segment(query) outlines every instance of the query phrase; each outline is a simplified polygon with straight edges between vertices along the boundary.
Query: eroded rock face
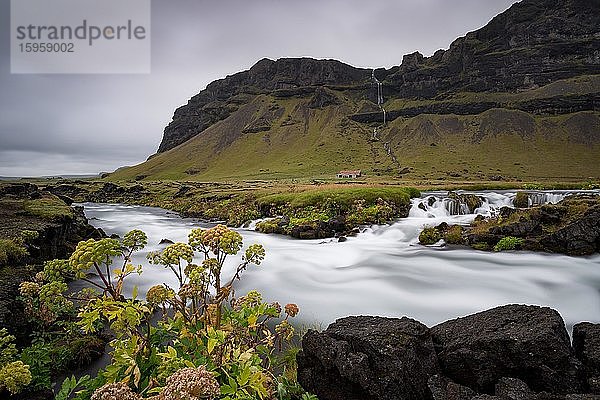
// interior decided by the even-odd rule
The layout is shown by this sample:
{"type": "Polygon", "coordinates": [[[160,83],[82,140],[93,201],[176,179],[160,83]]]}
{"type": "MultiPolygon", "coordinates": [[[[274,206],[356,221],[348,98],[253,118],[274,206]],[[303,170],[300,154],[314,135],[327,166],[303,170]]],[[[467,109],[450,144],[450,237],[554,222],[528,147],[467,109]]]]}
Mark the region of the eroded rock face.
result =
{"type": "Polygon", "coordinates": [[[456,382],[470,387],[482,393],[493,394],[495,386],[499,379],[506,376],[518,378],[526,383],[534,390],[561,394],[582,392],[583,366],[574,356],[568,335],[561,317],[555,310],[534,306],[508,305],[439,324],[431,329],[442,371],[448,377],[456,382]]]}
{"type": "Polygon", "coordinates": [[[322,400],[342,399],[347,400],[394,399],[413,400],[432,399],[427,384],[429,377],[440,372],[429,329],[418,321],[406,318],[399,319],[376,317],[348,317],[336,321],[321,333],[310,330],[302,340],[302,350],[298,356],[298,379],[304,388],[316,394],[322,400]]]}

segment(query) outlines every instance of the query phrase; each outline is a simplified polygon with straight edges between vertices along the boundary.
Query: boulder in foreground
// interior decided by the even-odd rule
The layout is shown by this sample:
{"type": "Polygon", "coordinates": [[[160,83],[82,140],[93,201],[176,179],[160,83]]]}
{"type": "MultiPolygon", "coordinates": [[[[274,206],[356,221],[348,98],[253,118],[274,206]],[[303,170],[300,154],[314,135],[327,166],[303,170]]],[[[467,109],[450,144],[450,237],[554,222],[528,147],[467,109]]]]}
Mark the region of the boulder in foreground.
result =
{"type": "Polygon", "coordinates": [[[407,400],[415,399],[434,400],[555,400],[600,399],[597,383],[600,379],[600,325],[585,323],[574,326],[574,349],[558,311],[545,307],[521,305],[507,305],[442,323],[430,329],[419,322],[409,318],[351,317],[339,319],[323,332],[309,331],[302,340],[302,349],[298,355],[298,381],[308,391],[316,394],[320,400],[368,400],[372,399],[407,400]]]}
{"type": "Polygon", "coordinates": [[[428,376],[437,374],[439,370],[437,359],[429,329],[419,322],[408,318],[401,319],[363,316],[339,319],[321,333],[311,330],[305,335],[302,341],[303,350],[298,354],[298,380],[305,389],[316,394],[322,400],[334,399],[345,400],[382,400],[391,399],[418,400],[432,398],[427,385],[428,376]]]}

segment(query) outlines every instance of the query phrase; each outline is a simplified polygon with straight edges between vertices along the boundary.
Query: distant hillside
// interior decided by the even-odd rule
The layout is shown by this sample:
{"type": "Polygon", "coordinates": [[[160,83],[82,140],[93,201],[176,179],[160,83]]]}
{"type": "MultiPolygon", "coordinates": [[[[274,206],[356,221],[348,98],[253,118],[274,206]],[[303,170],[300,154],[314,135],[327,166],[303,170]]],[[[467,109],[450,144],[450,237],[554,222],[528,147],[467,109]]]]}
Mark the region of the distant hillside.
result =
{"type": "Polygon", "coordinates": [[[524,0],[496,17],[484,27],[454,41],[448,50],[440,50],[428,59],[417,53],[404,56],[401,66],[373,71],[353,67],[334,60],[297,59],[261,60],[250,69],[214,82],[175,111],[173,120],[166,128],[158,153],[141,165],[117,170],[111,179],[193,179],[204,180],[312,177],[330,177],[340,169],[361,169],[370,176],[402,176],[415,179],[506,179],[534,177],[559,178],[585,178],[600,175],[600,0],[524,0]]]}

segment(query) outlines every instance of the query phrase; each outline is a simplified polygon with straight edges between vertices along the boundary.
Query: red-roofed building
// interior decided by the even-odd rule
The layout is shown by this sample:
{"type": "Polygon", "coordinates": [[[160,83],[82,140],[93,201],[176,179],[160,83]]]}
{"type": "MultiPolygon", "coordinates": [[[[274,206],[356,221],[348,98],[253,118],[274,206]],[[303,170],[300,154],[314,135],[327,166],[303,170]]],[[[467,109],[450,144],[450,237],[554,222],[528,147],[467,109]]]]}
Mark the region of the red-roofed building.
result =
{"type": "Polygon", "coordinates": [[[361,170],[342,170],[344,171],[340,171],[337,175],[337,178],[346,179],[350,179],[357,178],[362,176],[361,170]]]}

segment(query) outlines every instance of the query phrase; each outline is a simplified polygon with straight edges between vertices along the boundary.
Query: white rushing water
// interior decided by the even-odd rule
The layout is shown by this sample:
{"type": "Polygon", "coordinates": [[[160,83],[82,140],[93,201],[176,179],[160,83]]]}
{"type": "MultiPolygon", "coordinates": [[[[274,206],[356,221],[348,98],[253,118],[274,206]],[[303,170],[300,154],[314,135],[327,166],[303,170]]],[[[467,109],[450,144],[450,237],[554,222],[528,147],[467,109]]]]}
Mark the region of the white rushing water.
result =
{"type": "MultiPolygon", "coordinates": [[[[383,125],[386,125],[386,111],[384,107],[383,106],[384,102],[383,91],[383,84],[376,78],[375,73],[375,69],[373,69],[372,72],[372,80],[376,83],[377,87],[377,104],[382,112],[383,114],[383,125]]],[[[377,130],[376,129],[374,136],[376,139],[376,134],[377,130]]]]}
{"type": "MultiPolygon", "coordinates": [[[[410,216],[391,225],[372,227],[343,243],[332,240],[301,241],[278,235],[260,234],[248,228],[239,230],[244,238],[244,244],[261,243],[267,251],[267,257],[260,267],[250,269],[236,285],[238,295],[254,288],[261,291],[268,301],[295,302],[302,308],[298,319],[307,325],[324,327],[337,318],[350,315],[410,316],[430,326],[442,321],[504,304],[514,303],[535,304],[553,307],[561,313],[568,326],[581,321],[600,322],[600,256],[576,257],[526,252],[489,253],[462,248],[425,247],[418,244],[418,235],[423,226],[433,226],[442,222],[468,224],[476,216],[462,206],[451,206],[445,192],[430,192],[413,201],[410,216]]],[[[190,228],[209,225],[156,208],[88,203],[84,207],[90,223],[110,233],[122,235],[133,228],[143,229],[149,236],[149,246],[133,260],[144,265],[144,274],[133,278],[132,283],[138,286],[142,295],[152,285],[164,282],[175,286],[175,281],[166,269],[146,263],[145,252],[161,249],[160,240],[186,241],[190,228]]],[[[485,200],[483,207],[473,211],[482,214],[493,214],[502,206],[511,206],[515,192],[479,192],[485,200]]],[[[538,198],[545,202],[559,202],[568,192],[540,192],[538,198]]]]}

